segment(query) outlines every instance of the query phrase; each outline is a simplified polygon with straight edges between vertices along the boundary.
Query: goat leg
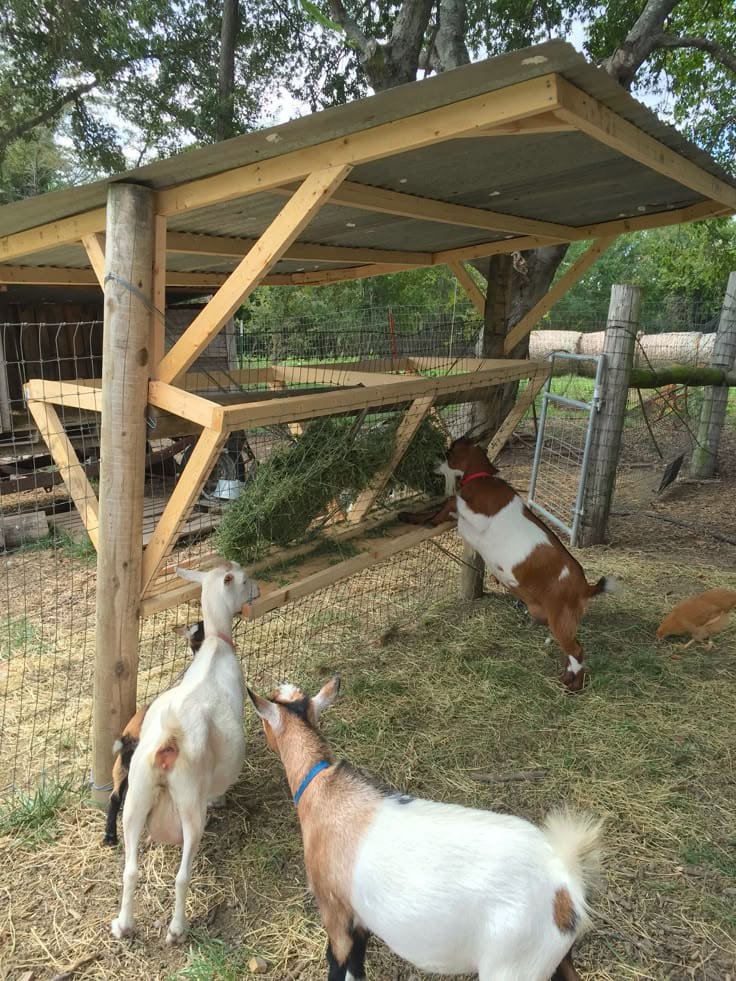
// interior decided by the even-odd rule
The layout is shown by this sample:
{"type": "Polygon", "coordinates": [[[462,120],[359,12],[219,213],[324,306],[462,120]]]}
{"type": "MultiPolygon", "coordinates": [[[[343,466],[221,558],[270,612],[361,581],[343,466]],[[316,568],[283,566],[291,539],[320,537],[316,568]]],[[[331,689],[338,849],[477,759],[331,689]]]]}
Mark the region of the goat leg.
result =
{"type": "Polygon", "coordinates": [[[397,516],[399,521],[412,524],[436,526],[454,518],[455,514],[456,498],[452,497],[447,500],[439,511],[427,511],[415,512],[405,511],[399,512],[397,516]]]}
{"type": "Polygon", "coordinates": [[[119,786],[114,788],[110,796],[107,815],[105,835],[103,841],[106,844],[113,846],[117,845],[118,841],[117,828],[117,821],[120,810],[124,802],[127,785],[127,775],[122,781],[119,786]]]}
{"type": "Polygon", "coordinates": [[[572,954],[570,950],[556,970],[551,981],[583,981],[572,963],[572,954]]]}

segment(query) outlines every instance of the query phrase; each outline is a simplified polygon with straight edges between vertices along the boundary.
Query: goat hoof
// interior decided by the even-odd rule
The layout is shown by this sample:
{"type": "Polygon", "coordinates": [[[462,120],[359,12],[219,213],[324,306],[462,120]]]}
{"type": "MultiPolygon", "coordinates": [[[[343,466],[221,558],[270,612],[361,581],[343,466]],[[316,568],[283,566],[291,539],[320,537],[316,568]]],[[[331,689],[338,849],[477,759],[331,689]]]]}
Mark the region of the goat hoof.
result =
{"type": "Polygon", "coordinates": [[[118,843],[118,839],[117,835],[111,835],[105,834],[103,840],[103,844],[110,846],[116,846],[118,843]]]}
{"type": "Polygon", "coordinates": [[[111,922],[111,931],[114,937],[118,939],[123,939],[132,935],[134,931],[133,925],[127,926],[122,925],[119,917],[111,922]]]}
{"type": "Polygon", "coordinates": [[[170,925],[166,937],[166,944],[170,946],[175,946],[179,944],[183,941],[186,934],[186,926],[179,930],[170,925]]]}

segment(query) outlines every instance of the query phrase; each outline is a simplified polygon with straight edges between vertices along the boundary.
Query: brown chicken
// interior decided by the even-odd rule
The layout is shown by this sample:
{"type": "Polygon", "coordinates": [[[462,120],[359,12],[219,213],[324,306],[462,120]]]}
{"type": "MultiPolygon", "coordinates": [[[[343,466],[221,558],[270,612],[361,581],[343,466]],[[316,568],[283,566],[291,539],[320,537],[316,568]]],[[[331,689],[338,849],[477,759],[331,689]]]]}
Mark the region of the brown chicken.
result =
{"type": "Polygon", "coordinates": [[[689,635],[692,639],[683,646],[686,648],[696,641],[703,641],[708,638],[708,650],[714,646],[712,636],[725,628],[732,610],[736,607],[736,590],[724,589],[712,589],[691,597],[677,604],[664,619],[655,633],[659,639],[671,635],[689,635]]]}

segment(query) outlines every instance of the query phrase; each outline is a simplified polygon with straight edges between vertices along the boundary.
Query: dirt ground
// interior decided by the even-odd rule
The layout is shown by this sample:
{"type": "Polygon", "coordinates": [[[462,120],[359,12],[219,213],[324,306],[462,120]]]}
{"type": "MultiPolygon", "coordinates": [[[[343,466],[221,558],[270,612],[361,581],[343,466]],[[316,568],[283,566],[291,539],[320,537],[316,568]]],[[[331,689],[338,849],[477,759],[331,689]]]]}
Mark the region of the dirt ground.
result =
{"type": "MultiPolygon", "coordinates": [[[[544,646],[545,632],[497,590],[472,605],[455,600],[456,566],[432,546],[338,586],[289,631],[283,622],[266,635],[241,634],[246,670],[255,685],[267,678],[262,659],[253,677],[250,660],[280,629],[284,664],[296,667],[295,681],[314,688],[338,668],[346,680],[344,695],[323,722],[335,752],[411,793],[540,819],[550,807],[566,802],[606,818],[605,882],[593,901],[593,928],[577,949],[576,963],[585,981],[620,981],[624,979],[736,981],[736,741],[736,617],[712,652],[654,641],[654,630],[665,611],[679,598],[713,585],[736,588],[736,546],[712,536],[736,539],[736,463],[730,450],[721,480],[700,484],[678,482],[658,499],[649,490],[655,475],[633,468],[619,475],[620,514],[610,522],[610,544],[579,553],[590,579],[610,572],[622,581],[621,593],[594,601],[580,633],[591,667],[591,685],[578,697],[565,696],[557,684],[556,648],[544,646]],[[405,583],[421,582],[429,591],[412,607],[405,583]],[[396,628],[383,646],[376,639],[388,624],[396,628]]],[[[304,880],[299,831],[279,762],[266,748],[253,712],[247,712],[248,751],[243,773],[222,809],[213,811],[196,865],[188,906],[192,932],[177,949],[164,944],[179,853],[162,845],[143,850],[138,898],[138,935],[129,942],[114,941],[108,929],[119,899],[123,851],[101,845],[104,817],[74,785],[45,807],[31,807],[29,820],[0,826],[0,978],[4,981],[80,979],[232,979],[249,976],[248,962],[256,955],[267,963],[266,978],[311,981],[324,977],[324,934],[304,880]]],[[[418,981],[425,977],[374,942],[367,957],[371,981],[418,981]]],[[[90,682],[90,653],[87,648],[64,677],[69,700],[90,682]]],[[[528,458],[512,449],[502,460],[502,474],[523,488],[528,474],[528,458]]],[[[89,610],[71,614],[47,642],[65,650],[79,618],[88,625],[89,610]]],[[[61,579],[90,578],[79,559],[65,555],[48,590],[61,579]]],[[[178,646],[162,666],[144,662],[159,684],[186,656],[178,646]]],[[[35,666],[21,680],[27,691],[48,683],[48,673],[35,666]]],[[[85,758],[87,736],[66,737],[68,758],[85,758]]],[[[13,719],[5,714],[4,740],[13,719]]],[[[20,577],[17,561],[7,575],[20,577]]]]}

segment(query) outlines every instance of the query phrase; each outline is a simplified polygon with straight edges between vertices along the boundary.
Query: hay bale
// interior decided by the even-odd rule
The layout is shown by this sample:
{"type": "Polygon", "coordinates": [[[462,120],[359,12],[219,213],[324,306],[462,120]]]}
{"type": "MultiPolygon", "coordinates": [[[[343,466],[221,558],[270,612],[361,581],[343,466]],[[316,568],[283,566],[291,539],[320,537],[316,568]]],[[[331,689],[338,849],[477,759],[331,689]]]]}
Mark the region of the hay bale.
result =
{"type": "Polygon", "coordinates": [[[578,353],[578,346],[583,335],[578,331],[554,330],[533,331],[530,335],[529,355],[531,359],[541,360],[553,351],[564,351],[572,353],[578,353]]]}

